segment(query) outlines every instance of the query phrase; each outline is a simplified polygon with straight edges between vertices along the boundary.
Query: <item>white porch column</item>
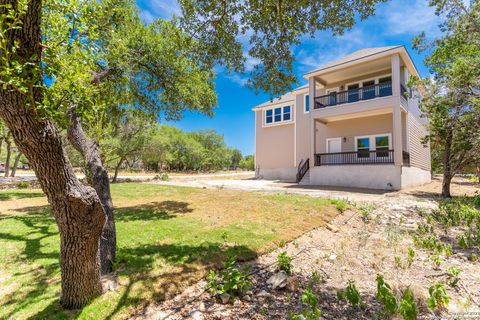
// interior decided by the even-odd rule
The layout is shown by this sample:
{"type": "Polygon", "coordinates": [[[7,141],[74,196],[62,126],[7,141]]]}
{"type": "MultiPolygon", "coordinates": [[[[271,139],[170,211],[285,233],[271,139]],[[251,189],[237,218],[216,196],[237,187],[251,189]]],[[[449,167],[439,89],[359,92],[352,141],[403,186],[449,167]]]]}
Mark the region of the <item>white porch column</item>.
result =
{"type": "Polygon", "coordinates": [[[309,155],[310,163],[310,167],[313,167],[315,163],[314,157],[315,151],[315,140],[316,130],[315,121],[311,116],[312,113],[314,109],[315,104],[316,88],[316,81],[314,77],[310,77],[308,85],[309,85],[309,96],[310,110],[309,114],[310,118],[308,122],[307,122],[310,127],[309,133],[310,132],[308,139],[309,137],[310,141],[310,157],[309,155]]]}
{"type": "Polygon", "coordinates": [[[393,96],[399,98],[394,100],[395,102],[393,106],[393,134],[392,134],[394,154],[394,164],[397,166],[401,166],[403,162],[402,149],[402,121],[401,117],[400,96],[400,57],[397,53],[391,57],[392,85],[392,92],[393,96]]]}
{"type": "Polygon", "coordinates": [[[315,158],[316,138],[316,121],[313,117],[309,122],[311,127],[310,134],[310,139],[311,143],[310,148],[311,148],[310,153],[310,167],[313,167],[315,164],[315,158]]]}

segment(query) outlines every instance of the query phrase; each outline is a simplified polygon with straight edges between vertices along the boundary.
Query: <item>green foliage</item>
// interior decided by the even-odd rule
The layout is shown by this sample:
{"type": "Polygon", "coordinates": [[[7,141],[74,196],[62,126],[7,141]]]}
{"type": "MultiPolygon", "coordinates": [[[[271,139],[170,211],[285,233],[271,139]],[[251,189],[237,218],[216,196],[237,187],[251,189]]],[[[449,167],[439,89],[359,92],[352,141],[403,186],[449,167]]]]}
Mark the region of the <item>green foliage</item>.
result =
{"type": "Polygon", "coordinates": [[[355,306],[359,304],[361,304],[361,299],[359,291],[357,289],[355,284],[353,280],[349,280],[345,289],[346,290],[338,290],[337,293],[337,299],[342,300],[346,299],[348,303],[349,303],[353,306],[355,306]]]}
{"type": "Polygon", "coordinates": [[[249,272],[249,268],[247,266],[243,271],[236,267],[236,257],[230,254],[225,261],[220,275],[213,270],[210,271],[207,280],[207,289],[213,294],[220,294],[227,293],[233,296],[237,296],[241,293],[245,291],[251,284],[249,272]]]}
{"type": "Polygon", "coordinates": [[[429,297],[427,301],[427,305],[430,310],[440,309],[439,310],[445,309],[448,304],[450,300],[445,287],[443,283],[437,283],[435,284],[429,288],[429,297]]]}
{"type": "Polygon", "coordinates": [[[408,249],[407,256],[407,266],[410,268],[414,260],[416,254],[413,248],[409,247],[408,249]]]}
{"type": "Polygon", "coordinates": [[[286,251],[282,252],[277,256],[277,263],[278,269],[284,271],[288,274],[290,274],[292,270],[292,257],[288,256],[286,251]]]}
{"type": "Polygon", "coordinates": [[[374,204],[372,203],[365,203],[359,207],[360,212],[362,216],[362,221],[363,219],[364,223],[369,223],[371,218],[371,214],[372,214],[375,208],[374,204]]]}
{"type": "Polygon", "coordinates": [[[391,289],[390,285],[384,281],[384,277],[378,273],[376,280],[377,284],[377,290],[376,297],[382,304],[389,315],[392,315],[396,313],[398,308],[396,298],[391,289]]]}
{"type": "Polygon", "coordinates": [[[347,210],[349,206],[348,202],[344,200],[335,200],[337,199],[331,201],[335,204],[337,210],[343,213],[343,212],[347,210]]]}
{"type": "Polygon", "coordinates": [[[404,291],[400,300],[398,308],[400,315],[406,320],[415,320],[417,317],[418,313],[418,309],[413,292],[410,288],[411,287],[407,287],[404,291]]]}
{"type": "Polygon", "coordinates": [[[443,245],[441,241],[439,240],[437,235],[433,234],[429,234],[429,235],[423,237],[415,235],[414,234],[413,238],[414,243],[417,247],[440,253],[443,251],[443,245]]]}
{"type": "Polygon", "coordinates": [[[255,163],[254,156],[252,155],[247,155],[240,161],[239,166],[241,169],[251,171],[255,170],[255,163]]]}
{"type": "Polygon", "coordinates": [[[24,181],[20,181],[22,182],[17,182],[16,185],[17,188],[20,189],[25,189],[29,188],[29,186],[28,182],[24,181]]]}
{"type": "Polygon", "coordinates": [[[460,281],[459,274],[460,276],[461,271],[459,268],[455,267],[451,266],[453,267],[449,267],[446,271],[448,278],[448,284],[453,287],[455,287],[457,286],[459,281],[460,281]]]}
{"type": "Polygon", "coordinates": [[[289,318],[292,320],[320,320],[321,316],[321,312],[318,308],[318,299],[311,289],[307,288],[302,294],[301,298],[302,302],[305,307],[301,314],[297,314],[289,313],[289,318]]]}

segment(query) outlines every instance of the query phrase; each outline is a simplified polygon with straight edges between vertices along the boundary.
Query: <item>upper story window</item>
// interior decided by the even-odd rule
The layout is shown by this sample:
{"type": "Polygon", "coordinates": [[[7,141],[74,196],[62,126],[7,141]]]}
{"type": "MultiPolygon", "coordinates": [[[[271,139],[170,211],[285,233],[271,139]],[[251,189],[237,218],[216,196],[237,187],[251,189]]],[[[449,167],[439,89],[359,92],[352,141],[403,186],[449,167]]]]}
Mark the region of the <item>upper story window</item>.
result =
{"type": "Polygon", "coordinates": [[[304,105],[305,107],[305,111],[303,112],[308,113],[310,109],[310,102],[309,95],[307,94],[303,97],[305,97],[304,105]]]}
{"type": "Polygon", "coordinates": [[[265,110],[265,124],[273,124],[277,123],[288,122],[292,120],[292,110],[291,106],[282,106],[284,107],[279,107],[265,110]]]}

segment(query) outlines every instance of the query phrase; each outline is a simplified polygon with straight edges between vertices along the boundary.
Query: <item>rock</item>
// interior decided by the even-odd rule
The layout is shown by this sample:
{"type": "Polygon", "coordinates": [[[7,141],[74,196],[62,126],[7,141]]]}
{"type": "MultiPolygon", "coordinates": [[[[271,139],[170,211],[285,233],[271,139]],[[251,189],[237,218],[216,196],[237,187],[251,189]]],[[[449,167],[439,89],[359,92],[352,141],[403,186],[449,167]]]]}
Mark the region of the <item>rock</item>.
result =
{"type": "Polygon", "coordinates": [[[233,305],[233,306],[238,307],[242,306],[241,305],[241,301],[239,299],[235,299],[233,305]]]}
{"type": "Polygon", "coordinates": [[[336,233],[340,230],[338,228],[333,225],[329,223],[327,223],[326,226],[327,229],[335,233],[336,233]]]}
{"type": "Polygon", "coordinates": [[[201,302],[199,305],[199,311],[201,312],[205,312],[206,310],[206,308],[204,302],[201,302]]]}
{"type": "Polygon", "coordinates": [[[220,298],[223,304],[229,303],[228,302],[230,299],[230,295],[228,293],[224,293],[220,295],[220,298]]]}
{"type": "Polygon", "coordinates": [[[243,296],[243,299],[248,302],[252,301],[251,300],[251,299],[250,295],[247,295],[243,296]]]}
{"type": "Polygon", "coordinates": [[[272,289],[280,289],[285,287],[287,283],[287,274],[283,271],[281,271],[273,275],[267,280],[267,284],[268,284],[272,285],[272,289]]]}
{"type": "Polygon", "coordinates": [[[259,297],[269,297],[270,295],[270,293],[266,292],[268,291],[263,290],[261,291],[256,295],[259,297]]]}
{"type": "Polygon", "coordinates": [[[333,261],[337,259],[335,258],[338,257],[334,254],[333,254],[329,256],[329,260],[333,261]]]}
{"type": "Polygon", "coordinates": [[[298,290],[299,284],[299,280],[297,276],[291,276],[287,278],[286,289],[291,292],[295,292],[298,290]]]}
{"type": "Polygon", "coordinates": [[[190,312],[189,317],[193,320],[202,320],[203,318],[203,317],[202,313],[198,310],[193,310],[195,311],[190,312]]]}

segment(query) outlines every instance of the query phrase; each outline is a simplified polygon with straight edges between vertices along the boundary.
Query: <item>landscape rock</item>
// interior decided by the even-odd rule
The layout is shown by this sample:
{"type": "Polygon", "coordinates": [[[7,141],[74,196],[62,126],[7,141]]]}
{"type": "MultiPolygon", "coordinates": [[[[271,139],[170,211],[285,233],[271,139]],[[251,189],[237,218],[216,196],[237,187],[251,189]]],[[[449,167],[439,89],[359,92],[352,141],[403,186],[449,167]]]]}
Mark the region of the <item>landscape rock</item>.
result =
{"type": "Polygon", "coordinates": [[[287,278],[286,289],[291,292],[295,292],[298,290],[299,284],[299,280],[297,276],[291,276],[287,278]]]}
{"type": "Polygon", "coordinates": [[[261,291],[257,294],[257,297],[265,297],[265,298],[270,296],[270,293],[266,292],[268,291],[263,290],[261,291]]]}
{"type": "Polygon", "coordinates": [[[267,284],[270,284],[274,290],[276,289],[280,289],[285,287],[287,283],[287,275],[285,271],[281,271],[273,275],[267,280],[267,284]]]}
{"type": "Polygon", "coordinates": [[[336,256],[337,257],[335,254],[331,254],[333,255],[330,255],[329,259],[332,261],[336,260],[336,256]]]}
{"type": "Polygon", "coordinates": [[[192,311],[189,315],[192,320],[202,320],[203,318],[203,317],[202,313],[198,310],[193,310],[195,311],[192,311]]]}
{"type": "Polygon", "coordinates": [[[228,302],[230,299],[230,294],[226,293],[224,293],[220,295],[220,298],[223,304],[229,303],[228,302]]]}

